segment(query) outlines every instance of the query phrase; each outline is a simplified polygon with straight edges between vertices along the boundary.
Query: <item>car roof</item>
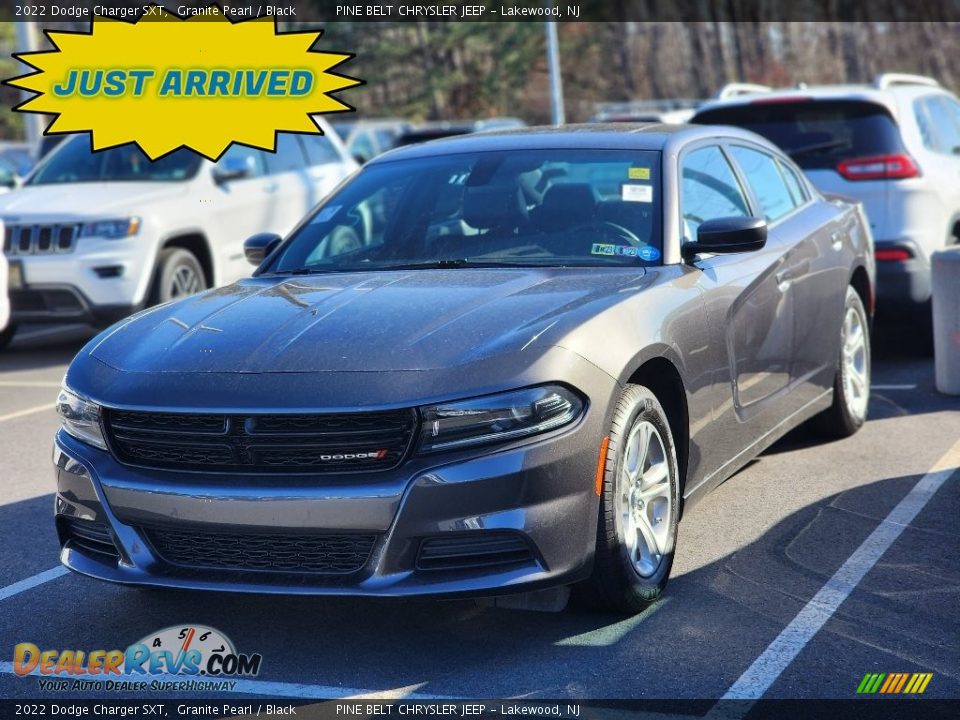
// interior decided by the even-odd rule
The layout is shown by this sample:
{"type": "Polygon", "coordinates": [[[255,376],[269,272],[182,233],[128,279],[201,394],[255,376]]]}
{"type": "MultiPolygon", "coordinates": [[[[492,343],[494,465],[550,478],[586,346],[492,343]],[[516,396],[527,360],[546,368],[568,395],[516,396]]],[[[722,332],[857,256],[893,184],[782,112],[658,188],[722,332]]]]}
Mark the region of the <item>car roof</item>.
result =
{"type": "Polygon", "coordinates": [[[714,138],[721,133],[729,137],[740,138],[768,146],[767,141],[751,132],[732,127],[653,123],[595,123],[589,124],[533,127],[480,132],[435,140],[392,150],[372,160],[369,164],[443,155],[486,151],[538,149],[627,149],[660,151],[678,141],[682,143],[703,138],[714,138]]]}

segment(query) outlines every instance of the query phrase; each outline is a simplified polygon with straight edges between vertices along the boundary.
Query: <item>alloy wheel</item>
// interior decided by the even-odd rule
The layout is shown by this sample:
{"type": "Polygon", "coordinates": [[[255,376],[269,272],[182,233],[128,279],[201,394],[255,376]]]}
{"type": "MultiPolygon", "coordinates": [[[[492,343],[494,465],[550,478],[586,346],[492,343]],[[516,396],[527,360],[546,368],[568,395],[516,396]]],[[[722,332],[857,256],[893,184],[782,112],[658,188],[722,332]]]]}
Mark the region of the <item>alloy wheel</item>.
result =
{"type": "Polygon", "coordinates": [[[650,577],[655,574],[668,550],[669,537],[673,511],[671,495],[670,467],[663,439],[657,427],[647,420],[638,420],[631,429],[628,437],[621,470],[618,480],[617,511],[620,517],[626,551],[633,567],[641,577],[650,577]]]}

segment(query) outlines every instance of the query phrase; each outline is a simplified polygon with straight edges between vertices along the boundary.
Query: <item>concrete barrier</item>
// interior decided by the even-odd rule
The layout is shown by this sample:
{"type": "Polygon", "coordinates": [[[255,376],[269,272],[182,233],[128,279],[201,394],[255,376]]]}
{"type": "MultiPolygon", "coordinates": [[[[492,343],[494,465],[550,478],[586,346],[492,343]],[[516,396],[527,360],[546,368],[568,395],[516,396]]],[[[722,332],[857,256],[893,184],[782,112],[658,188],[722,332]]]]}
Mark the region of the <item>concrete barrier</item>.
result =
{"type": "Polygon", "coordinates": [[[956,247],[934,253],[932,257],[932,294],[936,387],[939,392],[950,395],[960,395],[960,247],[956,247]]]}

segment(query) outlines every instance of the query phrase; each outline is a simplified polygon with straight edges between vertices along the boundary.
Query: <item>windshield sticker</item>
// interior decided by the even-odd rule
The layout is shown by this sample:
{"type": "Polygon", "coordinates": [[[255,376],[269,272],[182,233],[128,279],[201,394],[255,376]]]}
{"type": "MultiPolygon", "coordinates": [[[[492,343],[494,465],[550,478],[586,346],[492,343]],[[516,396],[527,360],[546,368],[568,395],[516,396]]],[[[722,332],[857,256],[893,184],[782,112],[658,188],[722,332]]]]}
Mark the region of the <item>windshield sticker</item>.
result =
{"type": "Polygon", "coordinates": [[[342,206],[340,205],[326,206],[318,212],[315,218],[315,222],[320,223],[326,222],[332,219],[338,212],[342,206]]]}
{"type": "Polygon", "coordinates": [[[591,250],[591,254],[595,255],[637,257],[647,261],[652,261],[660,258],[660,252],[656,248],[648,246],[640,247],[630,246],[626,246],[604,243],[593,243],[591,250]]]}
{"type": "Polygon", "coordinates": [[[631,202],[652,203],[653,199],[653,185],[629,184],[622,184],[622,200],[625,202],[631,202]]]}
{"type": "Polygon", "coordinates": [[[632,180],[650,180],[650,169],[645,167],[630,167],[628,170],[628,178],[632,180]]]}

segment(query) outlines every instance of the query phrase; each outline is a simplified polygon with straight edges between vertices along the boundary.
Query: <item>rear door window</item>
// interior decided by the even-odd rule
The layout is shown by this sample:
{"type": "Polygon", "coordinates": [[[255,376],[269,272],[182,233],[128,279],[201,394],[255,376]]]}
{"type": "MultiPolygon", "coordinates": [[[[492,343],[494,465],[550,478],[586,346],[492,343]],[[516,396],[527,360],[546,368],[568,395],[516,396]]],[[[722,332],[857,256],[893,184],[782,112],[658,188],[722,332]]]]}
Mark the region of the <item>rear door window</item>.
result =
{"type": "Polygon", "coordinates": [[[319,165],[329,163],[338,162],[340,158],[339,154],[328,137],[324,135],[314,134],[302,134],[300,138],[303,145],[310,165],[319,165]]]}
{"type": "Polygon", "coordinates": [[[693,122],[703,124],[724,124],[738,126],[760,134],[778,146],[803,169],[835,168],[842,161],[856,158],[903,153],[903,146],[898,127],[885,107],[869,101],[837,100],[801,100],[775,103],[761,102],[708,109],[695,116],[693,122]]]}
{"type": "Polygon", "coordinates": [[[272,174],[302,170],[305,166],[304,155],[299,142],[296,136],[288,133],[277,133],[276,153],[265,153],[268,172],[272,174]]]}
{"type": "Polygon", "coordinates": [[[774,222],[789,213],[797,205],[779,169],[775,158],[766,153],[743,146],[737,145],[730,148],[731,154],[743,173],[754,194],[767,221],[774,222]]]}
{"type": "Polygon", "coordinates": [[[778,159],[777,164],[784,178],[796,206],[804,204],[809,198],[806,188],[796,172],[786,163],[778,159]]]}
{"type": "Polygon", "coordinates": [[[950,107],[954,104],[949,98],[942,96],[927,98],[926,104],[931,122],[933,132],[936,137],[936,151],[950,155],[960,154],[960,106],[950,107]]]}

